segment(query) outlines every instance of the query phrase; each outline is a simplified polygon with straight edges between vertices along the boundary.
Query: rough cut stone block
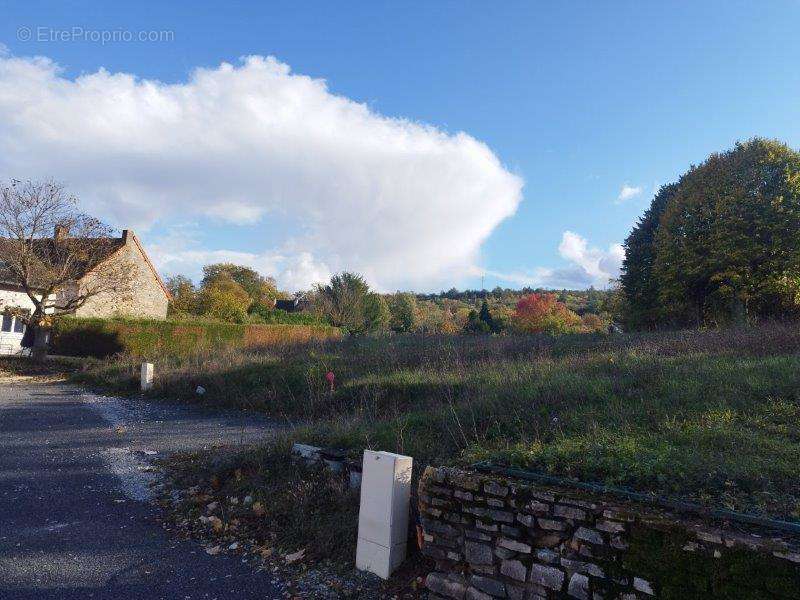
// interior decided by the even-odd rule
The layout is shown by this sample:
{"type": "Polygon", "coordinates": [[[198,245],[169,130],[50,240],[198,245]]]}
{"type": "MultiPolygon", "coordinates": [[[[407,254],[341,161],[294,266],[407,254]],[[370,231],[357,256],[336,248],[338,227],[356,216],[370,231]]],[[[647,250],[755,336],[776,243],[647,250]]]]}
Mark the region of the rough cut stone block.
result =
{"type": "Polygon", "coordinates": [[[492,565],[477,565],[473,564],[469,566],[473,573],[490,576],[496,576],[497,572],[496,568],[492,565]]]}
{"type": "Polygon", "coordinates": [[[423,547],[422,552],[424,555],[437,560],[443,560],[447,558],[447,552],[445,549],[441,548],[428,544],[423,547]]]}
{"type": "Polygon", "coordinates": [[[531,512],[538,515],[543,515],[548,514],[550,509],[550,505],[536,500],[532,500],[526,505],[526,509],[531,512]]]}
{"type": "Polygon", "coordinates": [[[601,534],[597,531],[584,527],[579,527],[576,531],[574,535],[576,539],[595,544],[603,544],[604,542],[601,534]]]}
{"type": "Polygon", "coordinates": [[[464,535],[468,538],[484,541],[491,541],[492,537],[479,531],[471,530],[467,530],[464,535]]]}
{"type": "Polygon", "coordinates": [[[610,545],[614,548],[618,550],[626,550],[629,546],[627,542],[620,536],[613,536],[611,539],[610,545]]]}
{"type": "Polygon", "coordinates": [[[530,493],[531,496],[545,502],[551,503],[555,501],[555,497],[552,493],[548,492],[540,491],[536,490],[532,490],[530,493]]]}
{"type": "Polygon", "coordinates": [[[542,518],[538,518],[537,522],[540,528],[548,530],[559,531],[563,531],[567,528],[566,524],[562,521],[552,519],[542,518]]]}
{"type": "Polygon", "coordinates": [[[449,488],[437,485],[429,485],[427,489],[430,493],[434,493],[440,495],[449,497],[453,494],[452,490],[449,488]]]}
{"type": "Polygon", "coordinates": [[[537,538],[535,542],[535,545],[542,548],[552,548],[559,545],[564,539],[565,534],[550,533],[537,538]]]}
{"type": "Polygon", "coordinates": [[[480,507],[463,507],[463,512],[477,516],[485,516],[487,513],[487,509],[480,507]]]}
{"type": "Polygon", "coordinates": [[[635,520],[635,516],[626,511],[618,508],[610,507],[603,510],[603,516],[607,519],[629,522],[633,522],[635,520]]]}
{"type": "Polygon", "coordinates": [[[524,582],[527,577],[527,569],[519,560],[504,560],[501,564],[500,571],[502,574],[516,580],[524,582]]]}
{"type": "Polygon", "coordinates": [[[455,490],[453,494],[455,498],[457,498],[466,501],[473,501],[473,493],[459,490],[455,490]]]}
{"type": "Polygon", "coordinates": [[[696,532],[697,538],[701,540],[706,542],[718,544],[722,544],[722,537],[717,533],[700,530],[696,532]]]}
{"type": "Polygon", "coordinates": [[[421,478],[421,484],[424,485],[428,484],[432,481],[439,483],[445,483],[446,479],[446,474],[444,469],[433,467],[428,465],[425,469],[421,478]]]}
{"type": "Polygon", "coordinates": [[[494,520],[499,522],[510,523],[514,523],[514,516],[511,512],[496,510],[488,510],[488,516],[494,520]]]}
{"type": "Polygon", "coordinates": [[[497,543],[500,547],[506,548],[513,551],[527,554],[531,552],[531,546],[525,543],[510,539],[506,538],[500,538],[497,543]]]}
{"type": "Polygon", "coordinates": [[[515,586],[509,585],[506,587],[507,595],[510,600],[527,600],[531,597],[526,594],[526,589],[515,586]]]}
{"type": "Polygon", "coordinates": [[[583,500],[571,498],[561,498],[560,501],[566,504],[570,504],[590,510],[594,510],[598,507],[595,503],[583,500]]]}
{"type": "Polygon", "coordinates": [[[457,487],[472,491],[478,491],[480,488],[480,478],[476,475],[471,475],[471,474],[459,471],[451,471],[449,477],[450,483],[457,487]]]}
{"type": "Polygon", "coordinates": [[[488,524],[481,521],[476,521],[476,527],[485,531],[497,532],[499,528],[496,524],[488,524]]]}
{"type": "Polygon", "coordinates": [[[553,508],[553,513],[555,516],[572,519],[581,520],[586,520],[587,516],[586,512],[582,509],[566,505],[557,504],[553,508]]]}
{"type": "Polygon", "coordinates": [[[800,563],[800,552],[784,552],[780,551],[778,552],[773,552],[773,556],[783,559],[787,560],[794,563],[800,563]]]}
{"type": "Polygon", "coordinates": [[[593,563],[592,563],[564,558],[560,558],[560,564],[567,570],[586,574],[601,578],[604,577],[604,572],[601,567],[593,563]]]}
{"type": "Polygon", "coordinates": [[[537,564],[533,564],[531,570],[531,581],[535,583],[554,590],[560,590],[563,586],[565,574],[557,568],[537,564]]]}
{"type": "Polygon", "coordinates": [[[498,557],[502,559],[508,559],[514,557],[517,553],[513,551],[506,548],[500,547],[494,547],[494,554],[498,557]]]}
{"type": "Polygon", "coordinates": [[[466,592],[466,600],[494,600],[493,597],[472,587],[469,587],[466,592]]]}
{"type": "Polygon", "coordinates": [[[535,518],[530,515],[521,514],[517,514],[517,521],[521,523],[527,527],[533,527],[535,523],[535,518]]]}
{"type": "Polygon", "coordinates": [[[486,544],[481,544],[469,541],[465,542],[465,554],[467,562],[482,565],[492,565],[493,557],[492,547],[486,544]]]}
{"type": "Polygon", "coordinates": [[[638,591],[648,595],[656,595],[652,588],[651,584],[647,581],[637,577],[633,577],[633,587],[638,591]]]}
{"type": "Polygon", "coordinates": [[[505,501],[493,498],[487,498],[486,501],[487,505],[494,508],[501,508],[505,507],[505,501]]]}
{"type": "Polygon", "coordinates": [[[489,595],[502,598],[506,596],[506,587],[503,583],[487,577],[475,575],[473,575],[470,580],[470,584],[475,588],[489,595]]]}
{"type": "Polygon", "coordinates": [[[433,592],[454,600],[461,600],[465,598],[466,588],[466,583],[463,577],[435,572],[428,575],[426,579],[426,587],[433,592]]]}
{"type": "Polygon", "coordinates": [[[509,488],[498,483],[493,481],[488,481],[484,486],[484,491],[489,494],[503,497],[507,496],[509,492],[509,488]]]}
{"type": "Polygon", "coordinates": [[[514,537],[519,537],[522,533],[520,529],[516,527],[507,525],[503,524],[505,525],[501,525],[501,531],[504,535],[514,537]]]}
{"type": "Polygon", "coordinates": [[[589,600],[589,579],[584,575],[576,573],[570,578],[567,591],[569,596],[581,600],[589,600]]]}
{"type": "Polygon", "coordinates": [[[556,552],[549,549],[538,549],[536,552],[536,559],[540,562],[547,564],[558,564],[560,559],[560,555],[556,552]]]}
{"type": "Polygon", "coordinates": [[[601,531],[612,533],[619,533],[624,531],[625,527],[623,523],[607,520],[601,520],[596,523],[595,528],[601,531]]]}

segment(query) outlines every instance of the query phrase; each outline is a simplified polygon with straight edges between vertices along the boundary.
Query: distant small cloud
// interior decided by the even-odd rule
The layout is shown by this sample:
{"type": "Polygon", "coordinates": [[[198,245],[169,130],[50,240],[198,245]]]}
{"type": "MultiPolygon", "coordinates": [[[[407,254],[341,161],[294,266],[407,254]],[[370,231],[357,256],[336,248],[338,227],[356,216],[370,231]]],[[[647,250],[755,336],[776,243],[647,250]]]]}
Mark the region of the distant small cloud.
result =
{"type": "Polygon", "coordinates": [[[507,272],[487,271],[481,273],[518,285],[556,289],[563,288],[580,289],[590,287],[607,288],[610,281],[618,277],[624,256],[624,247],[618,243],[611,244],[607,250],[591,246],[586,238],[572,231],[564,231],[558,249],[559,254],[568,264],[557,268],[539,267],[531,270],[507,272]]]}
{"type": "Polygon", "coordinates": [[[644,189],[640,186],[632,186],[626,183],[622,187],[615,202],[617,204],[621,204],[641,195],[644,189]]]}

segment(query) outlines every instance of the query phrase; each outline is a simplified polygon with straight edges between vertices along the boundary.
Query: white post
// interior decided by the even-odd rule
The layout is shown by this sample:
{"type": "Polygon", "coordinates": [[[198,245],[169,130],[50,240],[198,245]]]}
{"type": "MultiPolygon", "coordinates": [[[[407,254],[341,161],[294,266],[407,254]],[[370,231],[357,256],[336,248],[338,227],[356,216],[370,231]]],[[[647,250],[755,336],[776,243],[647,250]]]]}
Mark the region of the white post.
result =
{"type": "Polygon", "coordinates": [[[378,452],[366,450],[363,457],[356,567],[373,573],[386,580],[403,561],[406,554],[408,534],[409,502],[413,458],[386,452],[378,452]]]}
{"type": "Polygon", "coordinates": [[[140,385],[142,391],[146,391],[151,389],[153,385],[154,367],[152,363],[144,362],[141,366],[141,370],[140,385]]]}

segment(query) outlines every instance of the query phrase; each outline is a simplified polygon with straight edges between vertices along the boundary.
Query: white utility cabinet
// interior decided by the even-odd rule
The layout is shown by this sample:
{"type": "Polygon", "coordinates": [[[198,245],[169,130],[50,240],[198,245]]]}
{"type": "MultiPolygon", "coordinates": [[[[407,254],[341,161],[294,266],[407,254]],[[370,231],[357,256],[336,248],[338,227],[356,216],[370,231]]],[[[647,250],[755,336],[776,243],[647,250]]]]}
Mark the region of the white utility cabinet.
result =
{"type": "Polygon", "coordinates": [[[365,450],[363,458],[356,565],[358,569],[371,572],[386,580],[402,562],[406,555],[408,535],[409,504],[413,458],[387,452],[380,452],[365,450]]]}

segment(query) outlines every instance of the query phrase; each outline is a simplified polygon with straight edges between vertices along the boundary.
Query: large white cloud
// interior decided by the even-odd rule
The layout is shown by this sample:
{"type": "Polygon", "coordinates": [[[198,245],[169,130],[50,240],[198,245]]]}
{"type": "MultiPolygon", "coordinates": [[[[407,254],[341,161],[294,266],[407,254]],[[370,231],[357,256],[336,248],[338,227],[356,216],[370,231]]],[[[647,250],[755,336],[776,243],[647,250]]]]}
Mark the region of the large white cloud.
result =
{"type": "Polygon", "coordinates": [[[507,171],[486,145],[464,133],[449,134],[428,125],[379,115],[367,106],[329,92],[324,81],[292,73],[288,66],[271,57],[246,57],[237,66],[225,63],[214,69],[197,69],[185,83],[167,84],[103,70],[69,79],[49,59],[0,57],[0,176],[22,178],[51,177],[66,183],[86,207],[121,227],[146,228],[200,219],[260,227],[275,215],[296,224],[279,244],[269,239],[239,255],[222,248],[199,250],[156,240],[155,260],[168,272],[180,265],[196,271],[199,263],[217,255],[246,260],[274,273],[285,286],[303,287],[337,269],[360,270],[379,288],[446,286],[475,271],[482,243],[502,220],[513,214],[521,199],[522,179],[507,171]]]}

